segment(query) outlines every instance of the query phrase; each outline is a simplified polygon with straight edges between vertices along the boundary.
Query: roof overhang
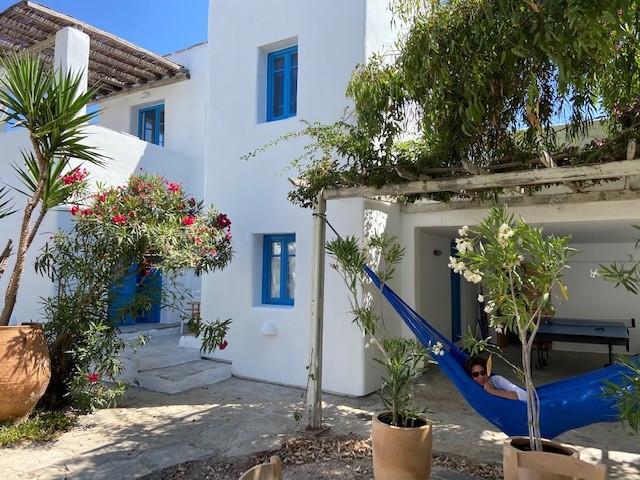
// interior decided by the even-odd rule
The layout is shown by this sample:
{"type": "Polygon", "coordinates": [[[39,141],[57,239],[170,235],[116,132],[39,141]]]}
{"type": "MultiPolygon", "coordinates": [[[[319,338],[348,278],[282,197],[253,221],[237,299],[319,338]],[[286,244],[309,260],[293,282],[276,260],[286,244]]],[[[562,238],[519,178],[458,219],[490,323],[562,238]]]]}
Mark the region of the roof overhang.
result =
{"type": "Polygon", "coordinates": [[[95,102],[137,91],[189,79],[189,72],[186,68],[159,55],[139,47],[116,36],[69,16],[32,2],[22,0],[0,13],[0,55],[18,51],[38,53],[44,58],[53,62],[55,38],[56,33],[64,27],[73,27],[79,29],[90,37],[90,47],[88,77],[89,86],[98,85],[98,92],[94,98],[95,102]]]}

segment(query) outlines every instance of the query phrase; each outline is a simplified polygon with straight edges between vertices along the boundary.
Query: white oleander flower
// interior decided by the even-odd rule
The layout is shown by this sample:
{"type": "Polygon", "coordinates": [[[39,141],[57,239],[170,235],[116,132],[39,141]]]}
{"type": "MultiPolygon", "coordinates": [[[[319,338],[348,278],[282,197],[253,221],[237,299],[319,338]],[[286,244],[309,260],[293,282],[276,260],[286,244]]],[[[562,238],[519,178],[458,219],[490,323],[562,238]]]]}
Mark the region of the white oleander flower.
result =
{"type": "Polygon", "coordinates": [[[456,249],[457,249],[459,253],[464,254],[469,251],[473,251],[473,244],[468,239],[464,238],[457,238],[455,239],[456,245],[456,249]]]}
{"type": "Polygon", "coordinates": [[[484,296],[482,295],[478,295],[477,299],[479,303],[483,303],[484,301],[484,296]]]}
{"type": "Polygon", "coordinates": [[[464,237],[468,236],[469,231],[469,227],[465,225],[458,230],[458,234],[462,237],[464,237]]]}
{"type": "Polygon", "coordinates": [[[489,314],[493,312],[495,308],[495,303],[494,301],[491,301],[487,302],[484,308],[485,313],[487,313],[489,314]]]}
{"type": "Polygon", "coordinates": [[[505,246],[508,244],[509,240],[515,233],[511,227],[508,224],[504,223],[499,228],[498,238],[498,242],[501,246],[505,246]]]}
{"type": "Polygon", "coordinates": [[[598,268],[597,268],[594,270],[590,269],[590,278],[595,278],[600,275],[598,268]]]}
{"type": "Polygon", "coordinates": [[[436,344],[431,347],[431,350],[433,355],[442,356],[444,355],[443,345],[441,342],[437,342],[436,344]]]}
{"type": "Polygon", "coordinates": [[[450,263],[449,261],[448,267],[452,269],[455,273],[460,274],[464,271],[466,270],[466,266],[463,261],[459,260],[458,260],[454,257],[449,257],[450,263]]]}
{"type": "Polygon", "coordinates": [[[468,269],[464,271],[464,278],[468,281],[472,283],[477,284],[481,282],[482,280],[481,272],[468,270],[468,269]]]}

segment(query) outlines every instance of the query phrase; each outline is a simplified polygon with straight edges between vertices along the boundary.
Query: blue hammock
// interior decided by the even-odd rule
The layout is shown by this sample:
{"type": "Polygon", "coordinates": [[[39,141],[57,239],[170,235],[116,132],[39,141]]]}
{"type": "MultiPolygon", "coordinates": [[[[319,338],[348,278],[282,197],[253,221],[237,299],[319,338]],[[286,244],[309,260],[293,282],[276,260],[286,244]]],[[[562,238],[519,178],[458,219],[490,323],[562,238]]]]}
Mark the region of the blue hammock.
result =
{"type": "MultiPolygon", "coordinates": [[[[610,422],[619,420],[619,414],[614,406],[615,400],[602,394],[605,379],[616,384],[620,384],[623,376],[629,372],[628,367],[616,364],[605,368],[552,383],[536,388],[540,401],[540,425],[541,433],[544,438],[553,438],[569,430],[600,422],[610,422]]],[[[391,289],[383,285],[382,293],[425,347],[441,341],[445,354],[435,358],[439,366],[473,409],[509,436],[527,436],[528,432],[526,402],[510,400],[495,396],[485,391],[465,372],[463,365],[468,355],[440,333],[406,303],[391,289]]],[[[365,270],[375,284],[380,288],[380,282],[375,273],[365,266],[365,270]]]]}

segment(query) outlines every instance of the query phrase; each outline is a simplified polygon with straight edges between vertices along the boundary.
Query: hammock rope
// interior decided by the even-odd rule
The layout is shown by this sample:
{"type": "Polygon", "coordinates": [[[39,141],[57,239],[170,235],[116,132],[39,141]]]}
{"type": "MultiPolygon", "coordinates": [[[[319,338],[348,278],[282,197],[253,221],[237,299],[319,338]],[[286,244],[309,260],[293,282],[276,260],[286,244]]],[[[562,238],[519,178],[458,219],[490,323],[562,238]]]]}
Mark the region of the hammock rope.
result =
{"type": "MultiPolygon", "coordinates": [[[[543,438],[554,438],[566,431],[599,422],[611,422],[619,420],[614,398],[605,396],[602,389],[607,381],[620,385],[623,378],[630,370],[624,365],[617,364],[591,372],[544,385],[536,388],[540,401],[540,428],[543,438]]],[[[528,432],[526,402],[500,398],[485,391],[464,371],[463,364],[468,355],[439,332],[386,285],[382,285],[382,293],[422,344],[427,347],[438,342],[442,342],[444,354],[434,358],[447,377],[460,392],[472,408],[507,435],[512,436],[527,436],[528,432]]],[[[381,287],[380,281],[373,271],[365,265],[364,269],[377,287],[381,287]]]]}

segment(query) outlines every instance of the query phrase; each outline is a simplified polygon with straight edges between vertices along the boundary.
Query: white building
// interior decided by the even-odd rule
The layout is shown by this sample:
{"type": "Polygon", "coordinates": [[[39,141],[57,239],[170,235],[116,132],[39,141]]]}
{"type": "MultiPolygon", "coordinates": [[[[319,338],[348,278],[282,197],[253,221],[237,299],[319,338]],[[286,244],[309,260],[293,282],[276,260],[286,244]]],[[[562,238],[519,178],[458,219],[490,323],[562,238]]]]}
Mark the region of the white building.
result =
{"type": "MultiPolygon", "coordinates": [[[[231,0],[210,0],[208,44],[197,45],[163,59],[86,25],[71,42],[90,42],[89,81],[110,81],[99,100],[100,116],[88,140],[112,159],[107,170],[95,171],[93,177],[119,184],[140,167],[184,183],[187,190],[230,215],[236,255],[225,271],[188,281],[191,287],[202,291],[202,315],[205,320],[233,318],[228,348],[215,356],[231,362],[234,375],[300,386],[307,385],[311,298],[312,212],[292,205],[286,198],[291,187],[286,174],[277,175],[303,151],[305,138],[286,142],[246,162],[241,157],[282,135],[302,128],[300,120],[328,123],[337,120],[349,103],[344,94],[352,70],[372,54],[389,48],[394,40],[387,0],[327,0],[320,2],[282,0],[238,2],[231,0]],[[114,54],[108,62],[112,69],[122,69],[123,77],[113,80],[91,69],[109,53],[114,54]],[[287,255],[273,254],[281,246],[287,255]],[[141,132],[141,124],[150,128],[141,132]]],[[[460,225],[473,224],[484,217],[488,209],[465,205],[424,204],[402,207],[396,204],[356,198],[328,202],[328,218],[341,235],[364,235],[383,230],[398,237],[408,252],[392,286],[441,332],[453,339],[478,321],[477,290],[464,284],[458,294],[447,264],[452,242],[460,225]]],[[[634,250],[635,230],[629,225],[640,222],[640,198],[634,189],[620,190],[620,185],[608,184],[608,192],[570,196],[560,189],[556,195],[514,199],[512,210],[532,222],[544,222],[547,232],[574,234],[574,246],[582,251],[566,276],[570,300],[556,305],[558,316],[598,319],[629,319],[635,317],[639,299],[598,279],[590,279],[589,271],[614,260],[636,260],[639,254],[634,250]]],[[[326,267],[324,313],[323,389],[354,395],[364,395],[378,388],[380,375],[373,365],[362,335],[347,314],[347,293],[336,273],[326,267]]],[[[18,320],[39,319],[38,302],[52,287],[28,268],[18,297],[18,320]]],[[[59,29],[79,22],[23,1],[0,15],[0,19],[22,15],[26,20],[42,16],[59,29]]],[[[25,144],[25,132],[11,131],[0,135],[0,148],[6,159],[17,159],[18,147],[25,144]]],[[[52,230],[66,222],[69,214],[50,215],[40,239],[42,245],[52,230]]],[[[0,245],[15,231],[15,217],[1,222],[0,245]]],[[[553,347],[606,352],[606,345],[559,344],[553,347]]],[[[640,352],[640,331],[631,329],[631,353],[640,352]]],[[[40,44],[56,32],[50,27],[37,42],[46,54],[53,43],[40,44]]],[[[391,334],[409,334],[399,319],[390,326],[391,334]]],[[[13,174],[8,162],[1,162],[0,173],[4,182],[13,174]]],[[[179,315],[166,313],[160,321],[171,324],[179,315]]],[[[66,48],[57,43],[58,55],[66,48]]]]}

